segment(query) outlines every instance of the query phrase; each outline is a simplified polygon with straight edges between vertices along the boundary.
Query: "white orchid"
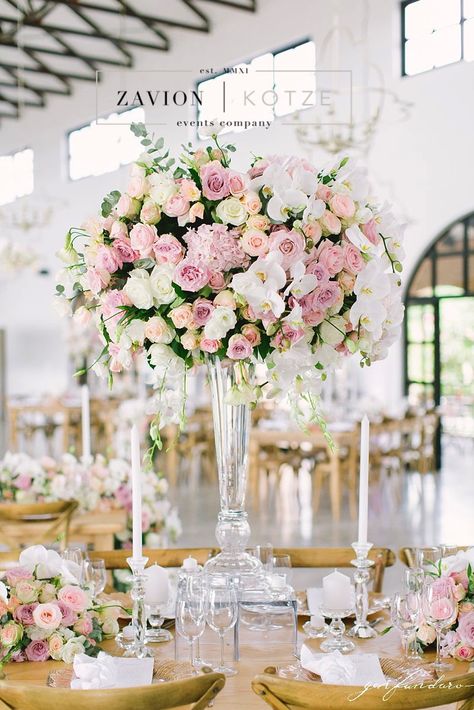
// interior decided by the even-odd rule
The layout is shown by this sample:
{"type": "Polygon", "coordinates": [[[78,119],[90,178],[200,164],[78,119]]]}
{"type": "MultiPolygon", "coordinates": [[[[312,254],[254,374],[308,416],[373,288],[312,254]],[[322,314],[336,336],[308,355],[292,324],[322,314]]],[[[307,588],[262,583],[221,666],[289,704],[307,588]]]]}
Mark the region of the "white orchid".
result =
{"type": "Polygon", "coordinates": [[[279,318],[285,309],[285,301],[278,292],[286,285],[286,274],[280,263],[276,254],[271,254],[257,259],[246,272],[239,273],[234,275],[230,287],[238,294],[244,297],[255,312],[260,314],[271,313],[279,318]]]}
{"type": "Polygon", "coordinates": [[[364,254],[368,255],[372,255],[378,250],[376,246],[366,237],[360,228],[357,224],[353,224],[345,230],[345,234],[348,239],[355,246],[364,254]]]}
{"type": "Polygon", "coordinates": [[[224,337],[230,329],[232,329],[236,324],[237,320],[235,312],[231,308],[223,306],[218,306],[212,313],[210,318],[205,325],[204,332],[205,337],[214,340],[218,340],[224,337]]]}
{"type": "Polygon", "coordinates": [[[316,276],[312,274],[305,274],[305,265],[301,260],[291,266],[290,270],[290,274],[293,280],[288,286],[285,291],[285,296],[290,293],[297,298],[300,298],[306,295],[315,289],[318,283],[316,276]]]}

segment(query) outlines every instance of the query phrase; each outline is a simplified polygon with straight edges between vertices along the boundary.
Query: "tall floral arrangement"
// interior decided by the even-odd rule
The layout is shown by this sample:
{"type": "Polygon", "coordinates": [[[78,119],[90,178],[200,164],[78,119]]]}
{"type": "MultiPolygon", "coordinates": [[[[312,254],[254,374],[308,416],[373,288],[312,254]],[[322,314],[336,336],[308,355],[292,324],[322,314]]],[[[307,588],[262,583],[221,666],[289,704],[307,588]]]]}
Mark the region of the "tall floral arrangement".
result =
{"type": "Polygon", "coordinates": [[[255,157],[246,171],[237,171],[230,166],[234,145],[222,145],[214,134],[214,144],[195,151],[190,144],[183,147],[179,166],[163,149],[163,139],[153,140],[142,123],[131,126],[145,150],[133,166],[126,192],[112,191],[103,199],[100,217],[87,222],[81,230],[71,228],[61,255],[67,264],[59,276],[58,297],[71,300],[80,292],[84,295],[83,318],[95,318],[103,339],[103,349],[93,368],[100,374],[112,375],[130,367],[138,353],[144,350],[155,377],[157,413],[150,432],[157,441],[159,428],[182,415],[187,371],[211,353],[238,363],[251,360],[266,364],[267,378],[255,386],[246,380],[243,368],[240,383],[232,395],[235,402],[255,403],[263,393],[276,397],[288,396],[297,415],[320,420],[316,404],[322,381],[341,359],[358,352],[363,366],[385,357],[389,346],[397,339],[403,315],[399,275],[403,266],[402,229],[386,205],[380,205],[370,194],[365,172],[346,158],[325,169],[318,169],[302,158],[277,156],[255,157]]]}

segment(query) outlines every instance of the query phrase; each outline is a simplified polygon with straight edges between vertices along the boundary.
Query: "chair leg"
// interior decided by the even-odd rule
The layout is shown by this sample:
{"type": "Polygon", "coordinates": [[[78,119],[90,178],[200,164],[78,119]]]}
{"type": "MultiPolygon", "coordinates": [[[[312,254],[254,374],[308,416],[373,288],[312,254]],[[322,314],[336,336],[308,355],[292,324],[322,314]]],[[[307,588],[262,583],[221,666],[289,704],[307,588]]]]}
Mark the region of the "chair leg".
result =
{"type": "Polygon", "coordinates": [[[317,466],[313,478],[313,490],[312,501],[313,513],[317,513],[319,509],[323,477],[322,472],[318,470],[317,466]]]}
{"type": "Polygon", "coordinates": [[[212,705],[215,698],[225,685],[225,681],[222,679],[217,679],[213,684],[199,700],[191,706],[192,710],[204,710],[208,707],[212,705]]]}

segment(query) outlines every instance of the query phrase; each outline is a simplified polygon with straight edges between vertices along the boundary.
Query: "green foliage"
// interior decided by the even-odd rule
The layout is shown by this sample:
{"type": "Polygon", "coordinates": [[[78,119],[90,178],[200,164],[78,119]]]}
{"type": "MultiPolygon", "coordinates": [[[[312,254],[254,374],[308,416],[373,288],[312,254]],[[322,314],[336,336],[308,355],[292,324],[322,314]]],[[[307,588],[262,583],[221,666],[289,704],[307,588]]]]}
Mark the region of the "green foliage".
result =
{"type": "Polygon", "coordinates": [[[101,213],[104,218],[107,218],[111,213],[114,206],[116,205],[120,198],[121,194],[118,190],[114,190],[104,197],[101,206],[101,213]]]}

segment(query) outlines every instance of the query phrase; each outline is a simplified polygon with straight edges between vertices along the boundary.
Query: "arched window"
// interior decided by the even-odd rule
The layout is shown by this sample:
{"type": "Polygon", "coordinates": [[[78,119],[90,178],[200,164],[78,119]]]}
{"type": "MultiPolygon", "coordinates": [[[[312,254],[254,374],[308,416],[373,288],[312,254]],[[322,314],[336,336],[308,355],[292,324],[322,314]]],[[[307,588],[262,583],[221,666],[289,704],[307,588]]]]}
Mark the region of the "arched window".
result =
{"type": "Polygon", "coordinates": [[[408,285],[406,298],[405,341],[405,391],[412,403],[433,406],[443,405],[444,410],[473,421],[474,413],[474,212],[448,227],[430,246],[421,257],[408,285]]]}

